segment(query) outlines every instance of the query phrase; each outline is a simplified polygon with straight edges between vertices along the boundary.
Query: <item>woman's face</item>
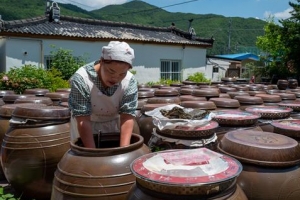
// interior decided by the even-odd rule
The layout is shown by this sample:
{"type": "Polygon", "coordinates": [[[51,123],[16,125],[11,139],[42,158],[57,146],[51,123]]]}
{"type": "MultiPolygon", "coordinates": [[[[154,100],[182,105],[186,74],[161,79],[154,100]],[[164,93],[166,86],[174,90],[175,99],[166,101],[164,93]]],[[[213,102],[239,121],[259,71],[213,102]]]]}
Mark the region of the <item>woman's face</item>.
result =
{"type": "Polygon", "coordinates": [[[130,69],[130,65],[124,62],[114,61],[108,61],[102,60],[101,65],[101,69],[100,67],[101,73],[100,71],[102,83],[107,87],[111,87],[116,84],[120,82],[124,79],[126,75],[128,70],[130,69]]]}

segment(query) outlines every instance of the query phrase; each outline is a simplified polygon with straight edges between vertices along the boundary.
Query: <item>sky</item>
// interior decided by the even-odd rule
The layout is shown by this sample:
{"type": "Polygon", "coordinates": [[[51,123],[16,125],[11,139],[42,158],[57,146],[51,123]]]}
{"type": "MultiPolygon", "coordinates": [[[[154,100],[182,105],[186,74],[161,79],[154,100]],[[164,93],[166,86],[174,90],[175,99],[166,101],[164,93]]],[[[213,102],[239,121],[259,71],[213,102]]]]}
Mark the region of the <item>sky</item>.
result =
{"type": "MultiPolygon", "coordinates": [[[[251,17],[263,20],[270,19],[270,17],[274,17],[275,20],[281,19],[285,19],[291,17],[289,12],[293,9],[290,7],[288,2],[292,2],[296,3],[296,0],[141,0],[155,6],[159,7],[169,12],[180,12],[184,13],[205,14],[215,14],[222,15],[226,17],[238,17],[247,18],[251,17]]],[[[123,4],[132,0],[57,0],[57,2],[63,3],[67,3],[75,5],[89,11],[99,9],[108,5],[112,5],[123,4]]]]}

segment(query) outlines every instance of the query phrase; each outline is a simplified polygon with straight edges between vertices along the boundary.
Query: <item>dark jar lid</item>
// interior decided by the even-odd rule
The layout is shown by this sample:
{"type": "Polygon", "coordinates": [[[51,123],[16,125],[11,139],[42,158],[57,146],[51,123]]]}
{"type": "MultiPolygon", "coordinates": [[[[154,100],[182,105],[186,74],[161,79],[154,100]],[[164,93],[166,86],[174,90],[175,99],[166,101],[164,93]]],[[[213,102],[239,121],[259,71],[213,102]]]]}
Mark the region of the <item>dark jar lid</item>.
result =
{"type": "Polygon", "coordinates": [[[214,102],[217,107],[220,108],[236,108],[240,107],[240,105],[239,101],[235,99],[221,98],[212,98],[208,101],[210,101],[214,102]]]}
{"type": "Polygon", "coordinates": [[[226,87],[223,86],[221,87],[219,87],[220,92],[222,93],[233,92],[237,91],[237,89],[233,87],[228,87],[224,86],[226,87]]]}
{"type": "Polygon", "coordinates": [[[15,92],[11,90],[0,90],[0,98],[1,98],[7,94],[15,94],[15,92]]]}
{"type": "Polygon", "coordinates": [[[14,103],[16,99],[23,98],[35,97],[35,95],[31,94],[5,94],[2,99],[3,99],[4,102],[8,104],[10,103],[14,103]]]}
{"type": "Polygon", "coordinates": [[[273,95],[267,94],[257,94],[254,96],[261,97],[263,99],[264,103],[278,103],[282,101],[281,97],[278,95],[271,94],[273,95]]]}
{"type": "Polygon", "coordinates": [[[197,108],[205,110],[215,110],[217,108],[214,102],[210,101],[184,101],[180,103],[181,106],[185,108],[197,108]]]}
{"type": "Polygon", "coordinates": [[[71,93],[65,92],[51,92],[47,93],[43,96],[48,97],[52,100],[60,100],[65,97],[69,97],[69,94],[71,93]]]}
{"type": "Polygon", "coordinates": [[[50,92],[49,89],[37,88],[33,88],[35,89],[25,89],[23,93],[24,94],[32,94],[38,96],[43,96],[47,93],[50,92]]]}
{"type": "Polygon", "coordinates": [[[299,144],[296,140],[286,136],[274,133],[261,131],[243,130],[237,130],[235,131],[231,131],[226,133],[220,141],[218,148],[220,152],[226,154],[235,158],[242,162],[260,165],[277,167],[292,166],[300,164],[300,148],[299,144]]]}
{"type": "Polygon", "coordinates": [[[147,104],[154,104],[152,103],[157,104],[165,103],[174,104],[180,104],[180,97],[178,96],[171,96],[169,97],[156,97],[148,98],[147,100],[147,104]]]}
{"type": "Polygon", "coordinates": [[[56,92],[69,92],[70,93],[71,92],[71,88],[59,88],[54,91],[56,92]]]}
{"type": "Polygon", "coordinates": [[[12,114],[12,117],[41,120],[56,120],[69,119],[70,117],[70,112],[68,108],[60,106],[48,106],[41,104],[30,104],[32,105],[24,104],[19,104],[15,109],[12,114]]]}
{"type": "Polygon", "coordinates": [[[193,90],[191,95],[201,97],[219,97],[220,91],[219,93],[219,89],[203,88],[201,89],[195,89],[193,90]]]}
{"type": "MultiPolygon", "coordinates": [[[[33,106],[37,105],[34,103],[19,103],[15,104],[6,104],[0,107],[0,116],[2,117],[6,117],[11,118],[12,116],[12,114],[16,107],[17,107],[21,104],[24,105],[33,106]]],[[[45,104],[44,106],[46,106],[45,104]]]]}
{"type": "Polygon", "coordinates": [[[14,103],[14,104],[25,103],[29,103],[44,104],[50,106],[48,105],[53,105],[53,101],[48,97],[36,96],[35,97],[21,98],[15,100],[14,103]]]}
{"type": "Polygon", "coordinates": [[[154,97],[154,91],[138,91],[138,97],[139,99],[146,98],[154,97]]]}
{"type": "Polygon", "coordinates": [[[158,97],[162,97],[173,96],[178,96],[179,94],[178,90],[170,89],[157,89],[159,90],[155,90],[154,95],[158,97]]]}
{"type": "Polygon", "coordinates": [[[206,101],[206,98],[204,97],[198,97],[190,95],[181,95],[180,98],[181,102],[184,101],[206,101]]]}
{"type": "Polygon", "coordinates": [[[237,91],[235,92],[227,92],[228,95],[232,98],[234,98],[236,96],[250,96],[250,94],[246,91],[237,91]]]}
{"type": "Polygon", "coordinates": [[[241,104],[257,105],[259,105],[263,104],[263,101],[261,97],[249,96],[235,96],[234,99],[237,99],[240,103],[241,104]]]}

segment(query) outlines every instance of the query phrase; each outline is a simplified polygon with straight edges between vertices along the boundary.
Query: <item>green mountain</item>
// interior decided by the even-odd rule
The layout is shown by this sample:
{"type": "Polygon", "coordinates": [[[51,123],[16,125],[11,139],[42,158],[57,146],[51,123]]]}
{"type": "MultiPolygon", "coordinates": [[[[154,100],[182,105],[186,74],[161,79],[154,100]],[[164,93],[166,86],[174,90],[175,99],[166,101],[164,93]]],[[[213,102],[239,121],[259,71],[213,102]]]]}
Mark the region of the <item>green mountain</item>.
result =
{"type": "MultiPolygon", "coordinates": [[[[266,23],[265,21],[253,18],[228,17],[212,14],[201,15],[203,14],[183,13],[179,12],[175,13],[168,12],[162,9],[139,0],[135,0],[121,5],[110,5],[97,10],[87,11],[71,4],[65,4],[59,3],[62,15],[74,16],[86,18],[92,18],[113,21],[125,22],[152,26],[165,27],[171,26],[172,22],[178,28],[187,31],[189,27],[191,19],[192,19],[191,25],[195,30],[197,37],[206,38],[215,38],[214,48],[208,50],[209,55],[210,54],[242,53],[247,52],[259,54],[255,44],[257,36],[263,35],[264,33],[263,28],[266,23]]],[[[22,19],[44,15],[46,4],[46,0],[0,0],[0,14],[3,20],[9,20],[22,19]]]]}

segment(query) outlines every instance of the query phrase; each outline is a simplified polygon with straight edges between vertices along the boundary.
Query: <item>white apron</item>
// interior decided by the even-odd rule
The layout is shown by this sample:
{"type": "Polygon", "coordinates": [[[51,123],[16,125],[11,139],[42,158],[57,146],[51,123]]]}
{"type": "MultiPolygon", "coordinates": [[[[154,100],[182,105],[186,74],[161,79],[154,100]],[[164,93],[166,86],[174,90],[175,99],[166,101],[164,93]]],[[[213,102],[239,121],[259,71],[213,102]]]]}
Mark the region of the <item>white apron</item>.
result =
{"type": "MultiPolygon", "coordinates": [[[[85,68],[81,67],[76,73],[80,74],[84,78],[85,82],[89,89],[91,96],[91,106],[92,112],[91,116],[92,128],[93,134],[98,134],[100,130],[102,133],[115,132],[120,132],[120,125],[119,106],[123,96],[125,90],[128,86],[130,80],[133,75],[128,71],[126,76],[121,82],[118,88],[112,96],[107,96],[102,93],[94,84],[87,73],[85,68]]],[[[77,123],[75,117],[71,116],[71,141],[73,141],[79,137],[80,137],[78,131],[77,127],[77,123]]]]}

